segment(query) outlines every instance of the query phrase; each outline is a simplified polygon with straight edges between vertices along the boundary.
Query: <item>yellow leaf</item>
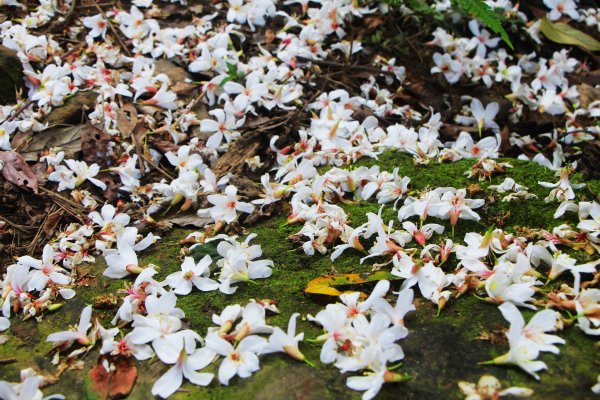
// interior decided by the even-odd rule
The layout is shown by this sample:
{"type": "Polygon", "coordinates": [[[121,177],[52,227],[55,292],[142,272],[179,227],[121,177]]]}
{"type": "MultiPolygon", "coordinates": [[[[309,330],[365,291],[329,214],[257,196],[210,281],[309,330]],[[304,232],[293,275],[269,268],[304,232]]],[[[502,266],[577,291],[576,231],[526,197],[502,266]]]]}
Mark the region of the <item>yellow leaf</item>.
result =
{"type": "MultiPolygon", "coordinates": [[[[392,280],[399,279],[386,271],[380,271],[376,273],[362,277],[358,274],[350,274],[328,275],[315,278],[310,281],[304,291],[306,294],[332,296],[336,297],[344,293],[335,287],[357,285],[380,280],[392,280]]],[[[361,292],[360,297],[364,299],[367,295],[361,292]]]]}
{"type": "Polygon", "coordinates": [[[588,35],[564,23],[553,23],[544,18],[541,22],[540,31],[551,41],[562,44],[574,45],[590,51],[600,51],[600,42],[588,35]]]}

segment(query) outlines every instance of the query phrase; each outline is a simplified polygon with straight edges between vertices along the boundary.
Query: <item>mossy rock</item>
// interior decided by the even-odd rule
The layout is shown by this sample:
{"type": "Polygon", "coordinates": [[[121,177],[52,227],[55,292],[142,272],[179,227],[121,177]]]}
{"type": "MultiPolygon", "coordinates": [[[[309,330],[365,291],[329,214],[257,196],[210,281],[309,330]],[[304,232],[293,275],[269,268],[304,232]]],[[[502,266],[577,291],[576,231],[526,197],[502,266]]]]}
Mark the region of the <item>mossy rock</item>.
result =
{"type": "MultiPolygon", "coordinates": [[[[417,312],[408,315],[405,322],[410,334],[401,343],[406,356],[399,371],[411,375],[412,380],[401,384],[385,384],[378,399],[463,399],[456,384],[460,380],[476,382],[482,374],[493,374],[506,386],[524,386],[534,389],[533,399],[593,399],[591,388],[600,372],[600,364],[595,340],[573,326],[558,334],[566,340],[559,355],[545,353],[540,359],[549,365],[537,382],[517,368],[477,365],[505,352],[508,346],[501,331],[509,326],[496,307],[469,295],[450,301],[438,317],[435,305],[423,300],[417,300],[417,312]],[[482,340],[494,335],[501,340],[482,340]]],[[[286,238],[299,230],[300,226],[286,224],[286,215],[279,215],[248,229],[258,236],[251,242],[262,245],[263,257],[274,261],[273,276],[253,284],[241,284],[235,294],[193,291],[190,295],[179,297],[178,306],[186,312],[186,326],[204,335],[214,313],[219,313],[227,304],[246,304],[249,299],[271,299],[277,301],[280,314],[267,316],[270,324],[285,327],[292,313],[315,314],[326,305],[322,298],[309,297],[302,292],[311,279],[329,273],[371,273],[371,265],[360,265],[361,253],[351,250],[332,263],[328,256],[307,256],[286,238]]],[[[267,355],[260,358],[261,370],[248,379],[233,378],[229,386],[220,386],[216,381],[204,388],[185,383],[173,399],[338,399],[359,399],[361,394],[348,389],[344,384],[349,374],[340,374],[336,368],[319,362],[320,345],[303,342],[300,349],[318,366],[312,368],[281,355],[267,355]]],[[[0,366],[0,377],[17,381],[19,369],[32,365],[46,372],[53,372],[48,355],[51,346],[44,341],[46,335],[76,323],[85,304],[94,304],[99,295],[117,292],[127,280],[110,280],[100,276],[105,266],[100,258],[90,273],[96,276],[87,289],[82,290],[59,311],[45,317],[43,322],[11,320],[13,325],[8,333],[9,342],[0,346],[0,360],[15,356],[17,363],[0,366]]],[[[520,227],[542,227],[549,229],[564,222],[576,223],[577,215],[568,214],[556,221],[552,216],[558,204],[543,202],[548,190],[538,185],[537,181],[556,181],[554,173],[534,163],[504,159],[514,165],[507,173],[480,184],[482,188],[499,183],[508,175],[528,187],[539,199],[517,203],[492,202],[490,192],[480,192],[479,197],[485,196],[488,206],[478,211],[482,217],[482,222],[460,221],[453,240],[460,241],[468,230],[482,232],[502,218],[506,230],[513,231],[520,227]]],[[[464,175],[475,160],[465,160],[451,164],[415,166],[409,156],[397,153],[386,153],[377,160],[363,160],[358,165],[380,165],[383,171],[400,167],[400,174],[411,176],[411,189],[443,186],[466,187],[475,182],[464,175]]],[[[143,255],[142,265],[152,263],[160,266],[158,281],[180,268],[179,241],[191,231],[175,230],[143,255]]],[[[84,377],[97,361],[98,348],[86,356],[84,369],[65,372],[57,384],[46,389],[45,394],[61,393],[70,398],[82,398],[84,377]]],[[[140,363],[138,380],[129,399],[149,399],[153,382],[168,369],[159,362],[140,363]]],[[[377,212],[380,206],[372,202],[341,204],[349,214],[352,227],[364,223],[366,212],[377,212]]],[[[304,332],[307,340],[322,334],[321,329],[305,320],[298,320],[298,330],[304,332]]],[[[109,323],[115,310],[95,309],[105,324],[109,323]]],[[[580,199],[592,199],[597,194],[583,189],[576,192],[580,199]]],[[[383,218],[396,219],[396,212],[386,206],[383,218]]],[[[598,187],[598,181],[587,182],[590,187],[598,187]]],[[[396,291],[401,282],[393,281],[392,286],[396,291]]],[[[216,373],[219,363],[208,368],[216,373]]],[[[524,317],[531,318],[532,312],[524,311],[524,317]]],[[[442,238],[452,236],[447,228],[442,238]]]]}
{"type": "Polygon", "coordinates": [[[54,107],[44,120],[49,126],[61,125],[78,124],[82,123],[84,119],[84,108],[94,108],[98,95],[95,91],[81,91],[67,98],[61,106],[54,107]]]}
{"type": "Polygon", "coordinates": [[[23,74],[22,65],[15,51],[4,46],[0,45],[0,104],[5,105],[16,102],[16,91],[21,89],[23,86],[23,74]]]}

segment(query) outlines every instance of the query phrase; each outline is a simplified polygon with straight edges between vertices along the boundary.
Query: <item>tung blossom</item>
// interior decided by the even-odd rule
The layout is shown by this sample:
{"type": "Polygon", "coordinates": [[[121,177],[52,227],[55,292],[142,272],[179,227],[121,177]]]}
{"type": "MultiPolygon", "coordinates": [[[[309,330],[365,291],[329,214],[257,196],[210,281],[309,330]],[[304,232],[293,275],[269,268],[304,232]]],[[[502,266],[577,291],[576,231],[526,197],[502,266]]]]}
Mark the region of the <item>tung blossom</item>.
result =
{"type": "Polygon", "coordinates": [[[185,258],[181,266],[181,271],[170,274],[165,280],[169,286],[171,286],[176,294],[184,295],[189,294],[194,286],[201,291],[210,291],[218,289],[219,283],[209,278],[210,274],[210,269],[209,267],[212,262],[210,255],[206,255],[200,262],[195,263],[193,257],[185,257],[185,258]]]}
{"type": "Polygon", "coordinates": [[[246,213],[250,213],[254,210],[254,206],[249,203],[238,201],[237,189],[234,185],[230,185],[225,188],[225,195],[217,194],[212,194],[207,197],[207,200],[214,206],[208,210],[212,218],[216,221],[224,221],[227,223],[233,222],[237,217],[237,211],[246,213]]]}

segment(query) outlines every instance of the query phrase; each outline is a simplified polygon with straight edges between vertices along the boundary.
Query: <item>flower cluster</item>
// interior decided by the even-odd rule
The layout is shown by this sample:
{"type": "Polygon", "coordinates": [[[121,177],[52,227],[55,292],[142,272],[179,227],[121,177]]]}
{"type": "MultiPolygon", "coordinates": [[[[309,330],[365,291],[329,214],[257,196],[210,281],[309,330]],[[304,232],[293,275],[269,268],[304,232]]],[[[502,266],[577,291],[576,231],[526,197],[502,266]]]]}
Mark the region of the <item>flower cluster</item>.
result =
{"type": "Polygon", "coordinates": [[[315,340],[322,343],[320,361],[327,364],[333,363],[342,373],[364,371],[364,376],[352,376],[347,379],[347,386],[354,390],[365,392],[362,396],[363,400],[369,400],[375,397],[385,382],[402,382],[409,377],[390,371],[389,363],[397,362],[405,357],[400,345],[395,343],[408,335],[408,330],[404,324],[404,316],[415,309],[413,302],[413,291],[407,288],[399,293],[395,307],[391,305],[384,298],[390,287],[389,281],[380,281],[366,300],[360,301],[360,293],[356,292],[340,295],[340,303],[330,304],[314,317],[309,316],[310,320],[322,326],[325,332],[315,340]]]}

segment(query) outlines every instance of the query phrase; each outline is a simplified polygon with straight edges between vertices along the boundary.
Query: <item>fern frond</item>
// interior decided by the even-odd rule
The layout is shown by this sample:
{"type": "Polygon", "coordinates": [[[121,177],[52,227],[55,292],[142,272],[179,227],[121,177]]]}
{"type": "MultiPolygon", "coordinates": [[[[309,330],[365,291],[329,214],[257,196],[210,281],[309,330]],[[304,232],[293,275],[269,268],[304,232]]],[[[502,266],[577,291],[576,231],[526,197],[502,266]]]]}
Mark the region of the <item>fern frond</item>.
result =
{"type": "Polygon", "coordinates": [[[501,38],[507,43],[510,48],[514,50],[514,48],[506,31],[502,26],[502,21],[490,6],[486,4],[484,0],[456,0],[459,6],[468,12],[472,14],[481,21],[488,27],[496,33],[501,35],[501,38]]]}

